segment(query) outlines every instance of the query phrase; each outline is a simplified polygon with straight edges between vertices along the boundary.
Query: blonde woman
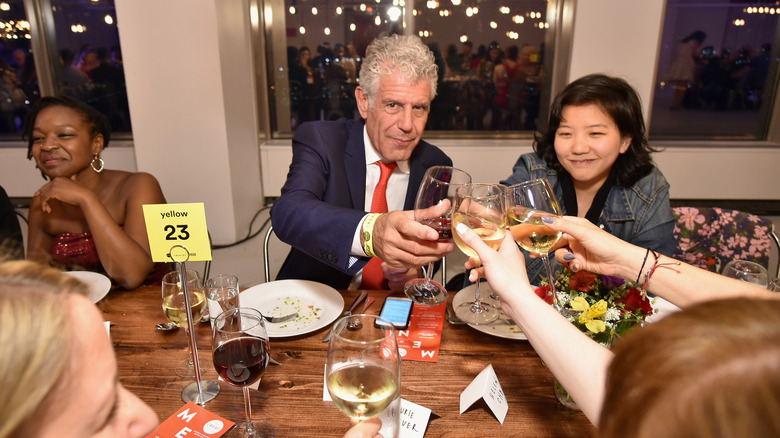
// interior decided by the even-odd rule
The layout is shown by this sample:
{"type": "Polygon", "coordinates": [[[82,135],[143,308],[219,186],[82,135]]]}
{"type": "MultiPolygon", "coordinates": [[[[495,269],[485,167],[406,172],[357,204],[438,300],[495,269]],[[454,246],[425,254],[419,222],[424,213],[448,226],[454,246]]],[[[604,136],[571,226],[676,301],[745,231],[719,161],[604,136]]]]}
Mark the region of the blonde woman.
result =
{"type": "Polygon", "coordinates": [[[157,427],[157,416],[151,409],[119,383],[116,362],[110,341],[103,326],[101,314],[85,295],[85,288],[81,283],[55,269],[27,261],[14,261],[0,264],[0,389],[0,438],[22,437],[57,438],[115,437],[144,437],[157,427]]]}

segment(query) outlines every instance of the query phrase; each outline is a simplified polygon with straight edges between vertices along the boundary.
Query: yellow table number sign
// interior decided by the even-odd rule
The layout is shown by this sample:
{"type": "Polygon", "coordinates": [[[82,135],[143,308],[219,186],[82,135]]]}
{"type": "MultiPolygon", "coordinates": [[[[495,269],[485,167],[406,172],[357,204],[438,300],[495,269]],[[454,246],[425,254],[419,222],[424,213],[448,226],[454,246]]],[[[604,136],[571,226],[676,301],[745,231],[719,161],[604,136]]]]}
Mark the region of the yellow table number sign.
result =
{"type": "Polygon", "coordinates": [[[143,209],[153,262],[190,261],[207,261],[212,259],[211,250],[207,229],[204,203],[183,203],[181,204],[151,204],[143,205],[143,209]]]}

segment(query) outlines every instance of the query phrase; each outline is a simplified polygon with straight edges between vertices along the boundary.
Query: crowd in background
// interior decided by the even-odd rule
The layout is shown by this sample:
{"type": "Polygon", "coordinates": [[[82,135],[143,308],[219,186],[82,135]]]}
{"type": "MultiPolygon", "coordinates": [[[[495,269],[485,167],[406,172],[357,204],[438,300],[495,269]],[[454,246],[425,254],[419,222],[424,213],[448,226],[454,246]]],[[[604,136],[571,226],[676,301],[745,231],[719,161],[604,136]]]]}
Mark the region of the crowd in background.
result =
{"type": "MultiPolygon", "coordinates": [[[[511,46],[505,49],[495,41],[487,45],[479,45],[475,51],[473,42],[468,41],[459,45],[450,44],[445,55],[435,42],[427,45],[434,54],[439,71],[438,92],[434,100],[426,129],[433,130],[535,130],[538,120],[542,70],[543,48],[531,45],[511,46]]],[[[308,46],[298,47],[288,46],[287,52],[291,115],[291,125],[294,130],[300,123],[312,120],[333,120],[343,117],[352,119],[358,115],[354,92],[362,58],[353,43],[331,45],[325,42],[316,47],[314,54],[308,46]]]]}
{"type": "MultiPolygon", "coordinates": [[[[58,95],[72,97],[78,100],[89,103],[108,118],[114,132],[130,132],[131,128],[122,58],[119,47],[93,47],[86,45],[76,51],[66,48],[61,49],[59,53],[59,67],[57,71],[58,95]]],[[[0,57],[0,133],[21,133],[29,108],[41,97],[32,50],[20,48],[12,49],[6,48],[0,57]]]]}

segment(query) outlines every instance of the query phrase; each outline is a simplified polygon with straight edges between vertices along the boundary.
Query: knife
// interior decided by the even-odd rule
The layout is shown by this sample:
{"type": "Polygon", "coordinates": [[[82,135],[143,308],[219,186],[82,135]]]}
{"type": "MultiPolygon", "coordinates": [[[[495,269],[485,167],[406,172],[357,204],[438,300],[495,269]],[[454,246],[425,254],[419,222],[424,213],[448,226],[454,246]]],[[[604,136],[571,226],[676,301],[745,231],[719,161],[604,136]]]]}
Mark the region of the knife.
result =
{"type": "MultiPolygon", "coordinates": [[[[347,311],[342,314],[342,317],[348,316],[352,314],[355,309],[367,296],[367,293],[364,289],[357,297],[350,306],[347,311]]],[[[332,327],[324,337],[323,336],[322,342],[328,342],[332,336],[333,332],[332,327]]]]}

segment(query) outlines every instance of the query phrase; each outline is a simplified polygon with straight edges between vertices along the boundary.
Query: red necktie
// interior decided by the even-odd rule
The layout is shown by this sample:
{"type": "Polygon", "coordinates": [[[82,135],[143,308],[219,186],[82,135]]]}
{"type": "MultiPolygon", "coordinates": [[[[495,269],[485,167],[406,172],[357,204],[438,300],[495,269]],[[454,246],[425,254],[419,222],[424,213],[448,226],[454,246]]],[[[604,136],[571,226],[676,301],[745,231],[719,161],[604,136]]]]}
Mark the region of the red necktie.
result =
{"type": "MultiPolygon", "coordinates": [[[[388,163],[376,162],[380,167],[380,178],[374,190],[371,207],[371,213],[384,213],[388,212],[386,193],[387,185],[390,176],[396,166],[396,162],[388,163]]],[[[361,287],[363,289],[386,289],[383,271],[381,266],[382,260],[378,257],[372,257],[363,269],[361,287]]]]}

